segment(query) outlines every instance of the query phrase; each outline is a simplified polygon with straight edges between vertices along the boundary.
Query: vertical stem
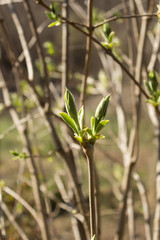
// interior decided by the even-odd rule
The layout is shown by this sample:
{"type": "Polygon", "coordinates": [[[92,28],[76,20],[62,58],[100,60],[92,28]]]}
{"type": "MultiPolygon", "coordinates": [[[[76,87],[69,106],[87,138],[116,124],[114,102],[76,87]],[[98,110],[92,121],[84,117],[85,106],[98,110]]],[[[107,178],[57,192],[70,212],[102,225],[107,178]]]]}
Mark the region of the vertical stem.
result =
{"type": "Polygon", "coordinates": [[[95,203],[95,211],[96,227],[96,240],[99,240],[100,238],[101,230],[101,226],[100,211],[100,200],[99,202],[100,198],[99,183],[98,173],[97,172],[96,166],[94,163],[94,176],[95,182],[94,187],[95,203]]]}
{"type": "Polygon", "coordinates": [[[132,191],[131,188],[128,194],[127,207],[128,224],[129,236],[129,240],[135,240],[135,226],[134,219],[134,215],[133,200],[132,191]]]}
{"type": "Polygon", "coordinates": [[[88,167],[88,173],[89,191],[89,200],[90,218],[90,229],[91,239],[96,233],[96,226],[95,209],[95,199],[94,192],[95,178],[94,167],[93,156],[94,148],[91,144],[85,148],[83,148],[83,150],[86,156],[88,167]]]}
{"type": "Polygon", "coordinates": [[[4,216],[2,206],[2,196],[1,185],[0,188],[0,226],[1,224],[0,231],[0,239],[5,240],[6,240],[6,232],[5,227],[4,216]]]}
{"type": "Polygon", "coordinates": [[[158,158],[156,166],[156,201],[155,214],[154,218],[153,233],[153,240],[159,240],[160,238],[160,118],[159,121],[159,127],[158,144],[158,158]]]}
{"type": "Polygon", "coordinates": [[[84,75],[82,81],[82,90],[80,98],[80,106],[84,105],[85,103],[85,98],[86,88],[87,80],[89,72],[91,56],[92,37],[93,26],[92,25],[92,12],[93,4],[93,0],[88,0],[88,12],[87,17],[88,15],[88,21],[87,21],[89,36],[87,37],[86,48],[86,53],[85,64],[84,75]]]}
{"type": "Polygon", "coordinates": [[[36,25],[33,14],[32,13],[29,1],[25,0],[23,2],[27,15],[29,22],[30,27],[32,34],[35,38],[36,40],[35,45],[37,50],[38,56],[42,65],[43,76],[45,81],[45,95],[47,100],[48,108],[50,108],[51,103],[51,99],[49,85],[49,76],[46,63],[45,60],[45,58],[39,35],[36,28],[36,25]]]}
{"type": "MultiPolygon", "coordinates": [[[[69,61],[68,57],[69,35],[69,27],[67,23],[63,23],[62,26],[62,91],[61,89],[62,95],[62,100],[64,99],[65,89],[67,85],[68,81],[68,66],[69,61]]],[[[68,19],[68,0],[63,0],[62,7],[62,16],[68,19]]]]}
{"type": "Polygon", "coordinates": [[[124,170],[125,170],[123,180],[122,186],[123,194],[123,198],[120,204],[120,210],[121,208],[120,216],[118,224],[118,228],[116,233],[114,237],[114,240],[122,240],[123,238],[125,226],[125,220],[126,212],[127,202],[128,194],[130,186],[131,176],[132,170],[135,164],[131,163],[127,166],[126,166],[124,170]]]}
{"type": "Polygon", "coordinates": [[[140,196],[142,204],[143,211],[144,221],[145,230],[146,240],[152,240],[151,224],[151,220],[150,216],[149,207],[146,191],[144,186],[140,178],[140,177],[137,172],[134,172],[133,175],[134,180],[135,178],[136,183],[140,196]]]}

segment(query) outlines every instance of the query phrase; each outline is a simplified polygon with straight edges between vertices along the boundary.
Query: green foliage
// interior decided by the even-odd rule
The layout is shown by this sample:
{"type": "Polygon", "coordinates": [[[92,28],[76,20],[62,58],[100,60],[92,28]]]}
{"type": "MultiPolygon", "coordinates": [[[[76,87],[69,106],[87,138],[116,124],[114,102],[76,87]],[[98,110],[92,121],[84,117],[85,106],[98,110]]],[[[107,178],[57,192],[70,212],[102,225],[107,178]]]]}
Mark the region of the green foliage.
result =
{"type": "Polygon", "coordinates": [[[10,150],[10,152],[13,156],[13,160],[19,160],[19,159],[24,161],[25,159],[26,161],[27,156],[26,152],[19,153],[17,150],[10,150]]]}
{"type": "Polygon", "coordinates": [[[21,112],[22,108],[22,103],[21,99],[18,95],[17,93],[12,93],[11,96],[11,101],[13,105],[17,110],[19,112],[21,112]]]}
{"type": "Polygon", "coordinates": [[[55,55],[55,48],[52,42],[50,41],[46,41],[43,45],[46,50],[46,53],[49,55],[55,55]]]}
{"type": "Polygon", "coordinates": [[[104,136],[98,133],[108,124],[109,120],[104,120],[107,110],[109,102],[110,96],[109,94],[106,98],[102,99],[97,108],[95,112],[95,116],[91,116],[91,128],[86,127],[85,128],[83,124],[84,118],[84,107],[82,106],[78,112],[76,107],[75,100],[71,92],[67,89],[66,88],[65,99],[65,104],[67,112],[67,113],[62,112],[60,114],[62,118],[74,132],[75,133],[75,137],[79,143],[83,146],[87,146],[90,142],[90,144],[94,144],[96,140],[103,138],[104,138],[104,136]]]}
{"type": "Polygon", "coordinates": [[[103,25],[102,32],[104,39],[103,43],[102,41],[101,44],[108,49],[112,50],[114,47],[119,46],[119,42],[117,38],[115,38],[115,32],[111,30],[111,29],[108,23],[107,23],[103,25]]]}
{"type": "Polygon", "coordinates": [[[52,2],[50,5],[50,12],[46,12],[46,16],[47,15],[49,19],[53,20],[55,22],[53,22],[47,26],[50,27],[57,26],[61,25],[61,19],[58,14],[56,7],[55,9],[55,4],[52,2]]]}
{"type": "Polygon", "coordinates": [[[103,15],[104,13],[98,9],[97,8],[93,8],[92,15],[92,20],[93,24],[95,24],[101,21],[103,21],[103,15]]]}
{"type": "Polygon", "coordinates": [[[155,74],[154,70],[151,70],[149,74],[149,78],[148,81],[145,81],[145,84],[150,94],[150,98],[146,101],[150,103],[155,107],[156,107],[160,105],[160,90],[158,88],[158,81],[156,73],[155,74]]]}

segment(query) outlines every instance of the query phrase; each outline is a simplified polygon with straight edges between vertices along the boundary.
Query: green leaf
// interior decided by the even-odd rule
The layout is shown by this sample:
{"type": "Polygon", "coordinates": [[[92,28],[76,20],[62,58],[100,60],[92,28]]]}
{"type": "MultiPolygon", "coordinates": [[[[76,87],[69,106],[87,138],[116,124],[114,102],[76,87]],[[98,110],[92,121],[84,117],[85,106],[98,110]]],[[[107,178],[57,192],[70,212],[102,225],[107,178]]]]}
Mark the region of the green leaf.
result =
{"type": "Polygon", "coordinates": [[[59,113],[64,121],[70,126],[77,135],[79,134],[77,130],[77,129],[76,125],[74,121],[67,113],[63,112],[61,113],[59,113]]]}
{"type": "Polygon", "coordinates": [[[51,12],[45,12],[47,16],[50,20],[57,20],[57,17],[55,13],[51,12]]]}
{"type": "Polygon", "coordinates": [[[75,100],[71,92],[67,89],[66,88],[65,97],[65,101],[66,109],[68,114],[74,121],[77,126],[77,127],[79,131],[80,129],[78,118],[77,108],[76,107],[75,100]]]}
{"type": "Polygon", "coordinates": [[[14,156],[16,157],[19,156],[19,152],[16,150],[10,150],[9,152],[14,156]]]}
{"type": "Polygon", "coordinates": [[[111,27],[110,29],[109,23],[107,23],[103,25],[103,32],[107,38],[108,38],[111,32],[111,27]]]}
{"type": "Polygon", "coordinates": [[[83,142],[83,138],[79,136],[75,136],[76,140],[82,144],[83,142]]]}
{"type": "Polygon", "coordinates": [[[110,44],[113,40],[113,38],[115,34],[116,33],[112,31],[109,35],[108,40],[108,41],[110,44]]]}
{"type": "Polygon", "coordinates": [[[54,55],[55,53],[55,49],[53,43],[50,41],[46,41],[43,46],[44,46],[48,55],[54,55]]]}
{"type": "Polygon", "coordinates": [[[109,120],[101,120],[97,127],[95,133],[96,131],[96,134],[100,132],[109,122],[109,120]]]}
{"type": "Polygon", "coordinates": [[[88,130],[86,130],[88,134],[92,137],[93,136],[92,129],[88,128],[86,129],[88,130]]]}
{"type": "Polygon", "coordinates": [[[110,98],[110,95],[106,96],[108,97],[102,99],[96,109],[95,114],[95,129],[96,129],[100,121],[103,120],[106,114],[110,98]]]}
{"type": "Polygon", "coordinates": [[[58,21],[52,22],[52,23],[47,26],[49,27],[57,26],[61,25],[61,20],[56,20],[58,21]]]}
{"type": "Polygon", "coordinates": [[[84,137],[87,130],[87,128],[84,128],[86,129],[81,129],[83,130],[79,131],[79,135],[82,137],[84,137]]]}
{"type": "Polygon", "coordinates": [[[151,99],[148,99],[147,102],[151,104],[155,107],[159,106],[160,103],[158,103],[155,101],[151,99]]]}
{"type": "Polygon", "coordinates": [[[91,118],[91,128],[94,135],[95,129],[95,117],[93,115],[91,118]]]}
{"type": "Polygon", "coordinates": [[[81,131],[83,128],[84,112],[84,106],[82,106],[79,111],[78,114],[78,118],[81,131]]]}

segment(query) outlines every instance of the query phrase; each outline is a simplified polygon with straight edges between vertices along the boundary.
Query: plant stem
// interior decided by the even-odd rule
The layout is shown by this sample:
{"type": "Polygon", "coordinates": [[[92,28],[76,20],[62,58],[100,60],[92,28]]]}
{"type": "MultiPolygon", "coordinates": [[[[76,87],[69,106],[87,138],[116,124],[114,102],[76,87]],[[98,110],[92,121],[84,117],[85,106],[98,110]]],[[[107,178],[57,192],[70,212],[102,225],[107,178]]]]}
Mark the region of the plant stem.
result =
{"type": "Polygon", "coordinates": [[[90,229],[91,239],[96,233],[96,225],[95,208],[95,201],[94,190],[95,180],[94,163],[93,158],[94,146],[90,144],[85,149],[83,146],[83,151],[86,157],[88,166],[88,173],[89,191],[89,200],[90,218],[90,229]]]}
{"type": "Polygon", "coordinates": [[[159,127],[158,144],[158,159],[156,165],[156,203],[154,219],[153,230],[153,240],[159,240],[160,238],[160,118],[159,120],[159,127]]]}
{"type": "Polygon", "coordinates": [[[87,13],[88,19],[87,23],[88,29],[88,35],[86,45],[86,51],[85,64],[84,75],[82,81],[82,90],[80,98],[80,106],[84,105],[85,103],[85,96],[86,92],[87,80],[89,73],[91,57],[92,43],[92,35],[93,31],[92,26],[92,14],[93,4],[93,0],[88,0],[88,15],[87,13]]]}
{"type": "MultiPolygon", "coordinates": [[[[68,67],[69,59],[68,53],[69,39],[69,27],[67,23],[63,23],[65,24],[62,24],[62,85],[61,89],[62,97],[62,101],[64,98],[64,96],[68,81],[68,73],[69,71],[68,67]]],[[[64,0],[63,4],[62,5],[62,16],[65,16],[63,17],[68,18],[68,0],[64,0]]]]}

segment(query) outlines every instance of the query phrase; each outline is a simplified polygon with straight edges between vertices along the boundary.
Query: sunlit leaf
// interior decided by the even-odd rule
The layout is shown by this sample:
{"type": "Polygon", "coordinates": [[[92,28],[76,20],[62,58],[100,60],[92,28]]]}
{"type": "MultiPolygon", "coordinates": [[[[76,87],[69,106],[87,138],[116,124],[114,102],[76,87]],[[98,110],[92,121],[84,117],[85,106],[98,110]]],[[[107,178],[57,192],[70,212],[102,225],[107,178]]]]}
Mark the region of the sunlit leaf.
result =
{"type": "Polygon", "coordinates": [[[78,118],[81,131],[83,128],[84,112],[84,106],[82,106],[79,111],[78,114],[78,118]]]}
{"type": "Polygon", "coordinates": [[[109,122],[109,120],[101,120],[96,129],[96,133],[99,133],[109,122]]]}
{"type": "Polygon", "coordinates": [[[57,26],[61,25],[61,20],[56,20],[58,21],[52,22],[52,23],[47,26],[49,27],[57,26]]]}
{"type": "Polygon", "coordinates": [[[86,130],[89,135],[92,136],[93,136],[92,129],[88,128],[86,129],[88,130],[86,130]]]}
{"type": "Polygon", "coordinates": [[[63,112],[61,113],[59,113],[64,121],[72,128],[74,132],[78,135],[78,132],[74,121],[67,113],[63,112]]]}
{"type": "Polygon", "coordinates": [[[65,97],[65,104],[68,115],[72,118],[77,126],[78,130],[80,130],[80,128],[78,118],[77,108],[76,107],[75,100],[71,92],[67,89],[66,88],[65,97]]]}

